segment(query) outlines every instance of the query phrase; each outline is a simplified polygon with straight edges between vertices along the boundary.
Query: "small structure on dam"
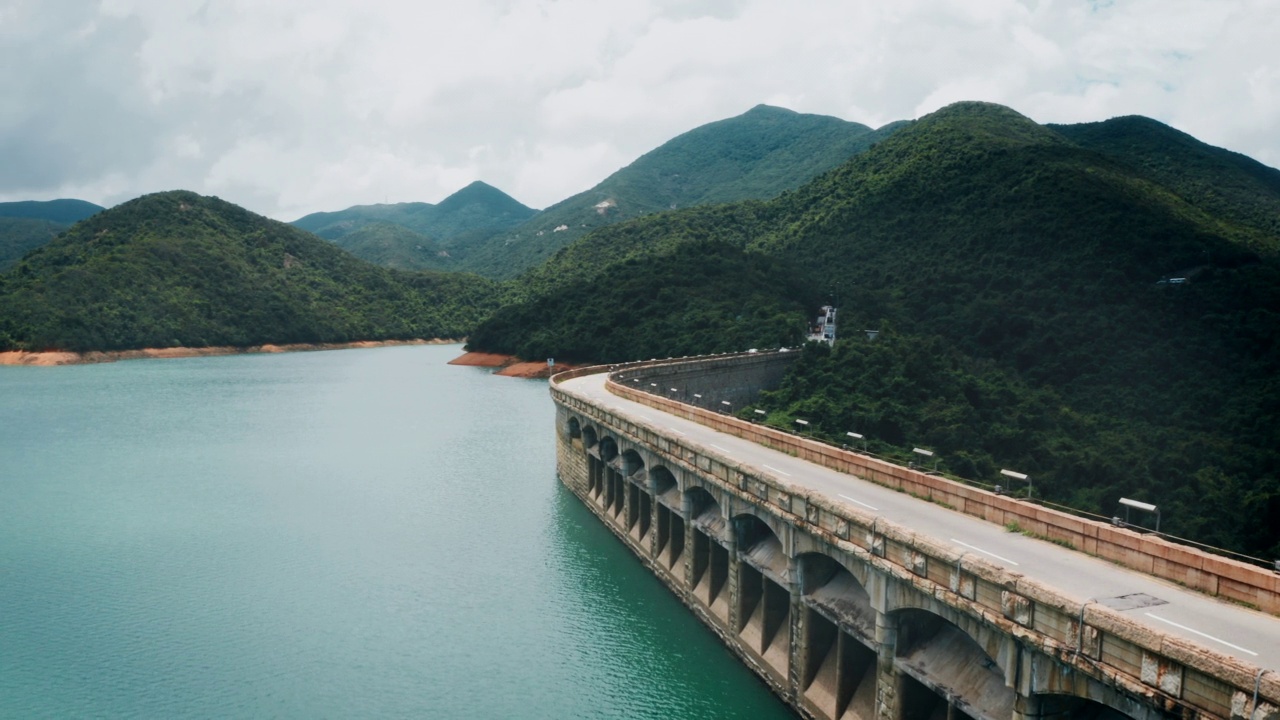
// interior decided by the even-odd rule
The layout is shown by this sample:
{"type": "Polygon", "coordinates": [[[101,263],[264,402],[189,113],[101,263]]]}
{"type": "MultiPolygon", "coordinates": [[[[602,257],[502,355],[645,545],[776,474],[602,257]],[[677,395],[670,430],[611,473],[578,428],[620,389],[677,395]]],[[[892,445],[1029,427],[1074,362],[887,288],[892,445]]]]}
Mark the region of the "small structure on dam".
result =
{"type": "Polygon", "coordinates": [[[779,378],[796,353],[770,352],[570,371],[554,378],[558,476],[685,604],[802,716],[827,719],[1191,718],[1280,720],[1280,640],[1280,576],[1119,528],[1086,521],[739,420],[714,410],[720,402],[738,404],[779,378]],[[1047,559],[1019,563],[993,552],[970,525],[1002,530],[1010,522],[1079,551],[1018,536],[1032,551],[1042,545],[1047,559]],[[1208,604],[1251,630],[1246,641],[1228,641],[1172,622],[1173,609],[1208,604]],[[1113,597],[1075,598],[1076,585],[1109,583],[1114,575],[1168,606],[1164,616],[1113,597]],[[925,519],[915,528],[885,517],[886,502],[858,488],[871,486],[858,477],[886,486],[896,503],[918,504],[925,519]],[[1045,582],[1030,565],[1049,567],[1066,562],[1088,568],[1089,582],[1045,582]],[[1250,603],[1266,613],[1229,606],[1208,594],[1250,603]]]}

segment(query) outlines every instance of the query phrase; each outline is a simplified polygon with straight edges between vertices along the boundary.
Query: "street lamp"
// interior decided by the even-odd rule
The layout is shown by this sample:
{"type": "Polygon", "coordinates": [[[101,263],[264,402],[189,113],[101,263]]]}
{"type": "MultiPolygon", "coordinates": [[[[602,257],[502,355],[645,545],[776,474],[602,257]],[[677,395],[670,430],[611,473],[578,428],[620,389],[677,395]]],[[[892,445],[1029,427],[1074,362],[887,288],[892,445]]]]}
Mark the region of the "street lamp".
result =
{"type": "Polygon", "coordinates": [[[1001,469],[1000,474],[1009,477],[1021,480],[1026,481],[1028,485],[1028,500],[1032,497],[1033,490],[1032,483],[1028,476],[1022,473],[1006,469],[1001,469]]]}
{"type": "Polygon", "coordinates": [[[865,453],[866,447],[866,441],[863,435],[858,433],[852,432],[847,432],[846,435],[854,440],[862,440],[863,448],[865,453]]]}
{"type": "Polygon", "coordinates": [[[937,465],[937,460],[933,451],[926,449],[917,447],[913,448],[913,452],[927,458],[934,458],[933,470],[936,471],[937,465]]]}
{"type": "Polygon", "coordinates": [[[800,426],[800,431],[802,434],[804,429],[805,430],[809,424],[809,421],[801,419],[795,419],[795,423],[800,426]]]}
{"type": "Polygon", "coordinates": [[[720,402],[722,406],[725,406],[721,410],[727,414],[731,412],[732,404],[730,401],[725,400],[720,402]]]}
{"type": "Polygon", "coordinates": [[[754,413],[763,417],[763,416],[767,416],[767,412],[765,410],[759,409],[758,408],[753,410],[754,413]]]}
{"type": "Polygon", "coordinates": [[[1150,513],[1156,514],[1156,521],[1155,532],[1159,534],[1160,514],[1158,507],[1152,504],[1126,498],[1120,498],[1119,502],[1126,507],[1125,524],[1129,525],[1129,518],[1130,508],[1136,509],[1150,513]]]}

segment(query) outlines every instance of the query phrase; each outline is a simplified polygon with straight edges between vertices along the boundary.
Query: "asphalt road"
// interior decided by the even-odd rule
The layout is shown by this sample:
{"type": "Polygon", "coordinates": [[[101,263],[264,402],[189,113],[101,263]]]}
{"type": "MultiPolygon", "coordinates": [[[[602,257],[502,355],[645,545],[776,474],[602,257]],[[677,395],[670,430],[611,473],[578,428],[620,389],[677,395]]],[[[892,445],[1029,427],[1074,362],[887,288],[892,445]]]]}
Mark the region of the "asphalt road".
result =
{"type": "Polygon", "coordinates": [[[1132,604],[1114,599],[1142,592],[1160,603],[1123,610],[1132,620],[1268,670],[1280,670],[1280,618],[1216,599],[1148,575],[1126,569],[1070,549],[1008,531],[999,526],[791,456],[609,393],[605,388],[606,373],[564,381],[559,388],[625,414],[637,422],[674,438],[690,438],[722,458],[750,465],[762,474],[813,489],[835,500],[873,512],[887,520],[929,534],[940,542],[949,542],[962,551],[1064,591],[1070,596],[1116,605],[1132,604]]]}

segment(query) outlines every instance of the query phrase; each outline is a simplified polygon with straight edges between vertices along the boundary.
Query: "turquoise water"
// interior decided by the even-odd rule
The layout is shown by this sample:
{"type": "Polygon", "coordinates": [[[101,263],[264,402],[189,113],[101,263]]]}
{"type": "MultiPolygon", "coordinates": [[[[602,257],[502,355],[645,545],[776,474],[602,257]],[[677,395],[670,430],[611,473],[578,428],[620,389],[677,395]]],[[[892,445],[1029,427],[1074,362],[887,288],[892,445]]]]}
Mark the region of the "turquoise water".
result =
{"type": "Polygon", "coordinates": [[[0,368],[0,718],[108,717],[791,718],[787,710],[554,479],[553,410],[544,382],[493,377],[482,369],[448,366],[457,345],[150,361],[58,368],[0,368]]]}

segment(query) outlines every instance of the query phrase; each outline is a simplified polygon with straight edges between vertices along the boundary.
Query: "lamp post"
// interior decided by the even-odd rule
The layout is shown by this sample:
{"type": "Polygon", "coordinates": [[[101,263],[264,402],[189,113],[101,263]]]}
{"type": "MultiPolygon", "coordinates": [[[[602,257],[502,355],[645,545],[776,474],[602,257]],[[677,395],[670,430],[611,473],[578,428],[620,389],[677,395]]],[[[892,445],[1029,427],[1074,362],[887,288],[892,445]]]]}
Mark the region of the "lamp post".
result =
{"type": "Polygon", "coordinates": [[[862,440],[863,450],[866,451],[866,441],[863,435],[858,433],[852,432],[846,432],[847,436],[854,440],[862,440]]]}
{"type": "Polygon", "coordinates": [[[767,412],[764,410],[758,408],[753,410],[754,414],[761,416],[762,418],[759,422],[764,422],[763,418],[767,417],[767,412]]]}
{"type": "Polygon", "coordinates": [[[722,412],[727,413],[725,414],[730,414],[732,409],[732,402],[725,400],[721,402],[722,408],[722,412]]]}
{"type": "Polygon", "coordinates": [[[1126,507],[1125,524],[1129,525],[1129,516],[1130,508],[1136,509],[1150,513],[1154,513],[1156,517],[1155,533],[1159,533],[1160,517],[1160,513],[1158,507],[1152,504],[1126,498],[1120,498],[1119,502],[1126,507]]]}
{"type": "Polygon", "coordinates": [[[795,419],[795,423],[800,426],[798,430],[799,434],[803,434],[803,431],[809,426],[809,421],[801,419],[795,419]]]}
{"type": "Polygon", "coordinates": [[[1021,480],[1026,481],[1028,485],[1028,499],[1032,499],[1033,490],[1031,481],[1027,475],[1016,471],[1005,469],[1001,469],[1000,474],[1009,477],[1021,480]]]}

